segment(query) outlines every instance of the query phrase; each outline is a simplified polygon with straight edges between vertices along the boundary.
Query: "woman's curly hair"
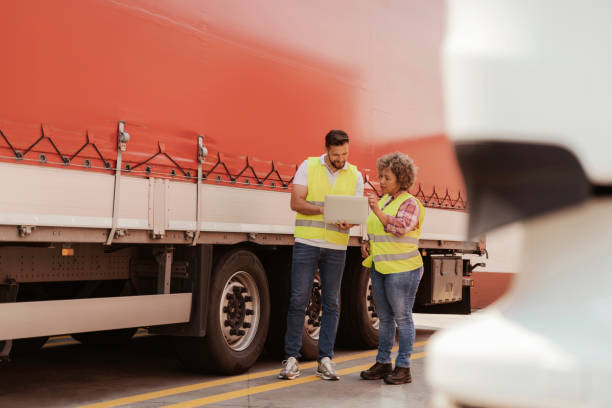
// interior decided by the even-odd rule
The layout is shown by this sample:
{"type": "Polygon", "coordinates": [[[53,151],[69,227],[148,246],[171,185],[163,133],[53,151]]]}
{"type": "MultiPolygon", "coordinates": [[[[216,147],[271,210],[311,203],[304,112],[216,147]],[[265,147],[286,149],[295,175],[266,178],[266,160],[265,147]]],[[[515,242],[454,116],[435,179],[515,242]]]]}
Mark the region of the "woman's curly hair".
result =
{"type": "Polygon", "coordinates": [[[389,168],[396,177],[401,190],[407,190],[413,186],[416,178],[417,168],[412,159],[408,156],[400,152],[395,152],[384,155],[377,160],[377,168],[380,175],[384,169],[389,168]]]}

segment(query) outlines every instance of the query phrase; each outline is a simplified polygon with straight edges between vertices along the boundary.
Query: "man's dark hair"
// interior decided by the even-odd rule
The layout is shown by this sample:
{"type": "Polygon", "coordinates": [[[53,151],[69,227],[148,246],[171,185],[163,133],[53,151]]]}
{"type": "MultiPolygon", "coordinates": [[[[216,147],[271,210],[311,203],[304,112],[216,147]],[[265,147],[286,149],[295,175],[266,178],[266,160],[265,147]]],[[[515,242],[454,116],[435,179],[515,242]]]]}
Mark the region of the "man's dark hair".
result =
{"type": "Polygon", "coordinates": [[[345,144],[345,143],[349,143],[349,138],[346,132],[342,130],[332,130],[327,133],[325,140],[325,145],[327,149],[331,146],[341,146],[345,144]]]}

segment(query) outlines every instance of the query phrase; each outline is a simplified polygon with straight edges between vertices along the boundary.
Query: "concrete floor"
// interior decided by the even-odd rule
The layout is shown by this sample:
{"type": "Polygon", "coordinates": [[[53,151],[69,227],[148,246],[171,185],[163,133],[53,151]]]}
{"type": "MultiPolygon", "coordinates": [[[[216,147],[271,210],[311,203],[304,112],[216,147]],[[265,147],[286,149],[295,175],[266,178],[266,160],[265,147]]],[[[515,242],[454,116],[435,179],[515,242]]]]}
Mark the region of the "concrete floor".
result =
{"type": "Polygon", "coordinates": [[[399,386],[389,386],[380,381],[362,381],[358,372],[374,362],[375,350],[337,350],[335,359],[342,378],[339,382],[323,381],[314,376],[314,363],[301,363],[302,375],[298,380],[286,381],[275,379],[281,366],[279,361],[264,357],[245,375],[231,377],[198,375],[184,371],[174,359],[168,339],[160,336],[136,338],[121,348],[97,348],[75,344],[68,338],[58,339],[39,352],[8,363],[0,363],[0,407],[22,408],[71,407],[83,406],[100,407],[192,407],[201,406],[224,407],[355,407],[359,406],[410,407],[427,407],[428,391],[423,378],[424,344],[432,332],[418,331],[412,364],[413,383],[399,386]]]}

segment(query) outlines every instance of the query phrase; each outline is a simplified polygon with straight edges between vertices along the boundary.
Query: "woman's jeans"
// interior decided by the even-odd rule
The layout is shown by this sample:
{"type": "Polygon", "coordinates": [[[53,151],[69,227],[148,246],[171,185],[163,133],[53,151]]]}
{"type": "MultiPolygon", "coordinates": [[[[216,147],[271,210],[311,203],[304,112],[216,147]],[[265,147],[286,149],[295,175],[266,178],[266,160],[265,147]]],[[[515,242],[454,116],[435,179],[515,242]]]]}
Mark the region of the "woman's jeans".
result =
{"type": "Polygon", "coordinates": [[[412,311],[418,286],[423,273],[423,267],[411,271],[389,274],[382,274],[376,271],[374,265],[371,270],[371,277],[373,297],[379,319],[379,344],[376,362],[384,364],[391,363],[391,352],[394,342],[396,329],[395,324],[397,325],[399,344],[399,351],[395,365],[401,367],[409,367],[415,336],[415,331],[412,316],[412,311]]]}
{"type": "Polygon", "coordinates": [[[345,264],[346,251],[322,248],[296,242],[294,246],[292,262],[290,303],[287,318],[287,329],[285,337],[285,352],[286,358],[291,357],[299,358],[302,345],[302,336],[305,318],[305,311],[310,299],[314,278],[317,268],[320,272],[322,299],[322,319],[318,342],[319,352],[319,361],[324,357],[332,358],[339,316],[339,309],[338,305],[340,288],[345,264]]]}

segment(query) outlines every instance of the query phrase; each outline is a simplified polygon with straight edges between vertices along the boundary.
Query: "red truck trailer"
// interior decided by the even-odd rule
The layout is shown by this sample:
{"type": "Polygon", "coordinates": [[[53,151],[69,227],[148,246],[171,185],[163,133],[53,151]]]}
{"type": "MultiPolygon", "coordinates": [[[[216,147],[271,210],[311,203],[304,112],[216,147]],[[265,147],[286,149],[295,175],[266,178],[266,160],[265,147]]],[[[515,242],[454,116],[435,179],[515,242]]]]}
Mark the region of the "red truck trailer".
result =
{"type": "MultiPolygon", "coordinates": [[[[350,134],[350,159],[364,174],[368,188],[376,190],[375,161],[382,154],[400,149],[414,158],[420,170],[414,193],[428,208],[420,247],[427,267],[418,299],[419,307],[440,305],[469,312],[469,275],[474,266],[462,254],[483,254],[483,244],[465,239],[466,199],[452,149],[443,134],[438,55],[443,23],[443,2],[297,1],[194,1],[108,0],[58,1],[26,0],[0,3],[0,90],[0,351],[5,356],[21,347],[38,348],[50,335],[71,334],[81,342],[118,342],[129,338],[138,327],[173,336],[179,356],[188,368],[203,369],[213,363],[222,373],[239,373],[253,364],[266,345],[279,351],[287,305],[294,218],[289,203],[292,177],[298,164],[308,156],[322,154],[324,133],[337,127],[350,134]]],[[[342,292],[340,336],[368,347],[377,345],[377,319],[358,245],[365,234],[364,226],[352,228],[342,292]]],[[[320,319],[319,284],[315,281],[304,329],[304,356],[315,357],[320,319]]]]}

